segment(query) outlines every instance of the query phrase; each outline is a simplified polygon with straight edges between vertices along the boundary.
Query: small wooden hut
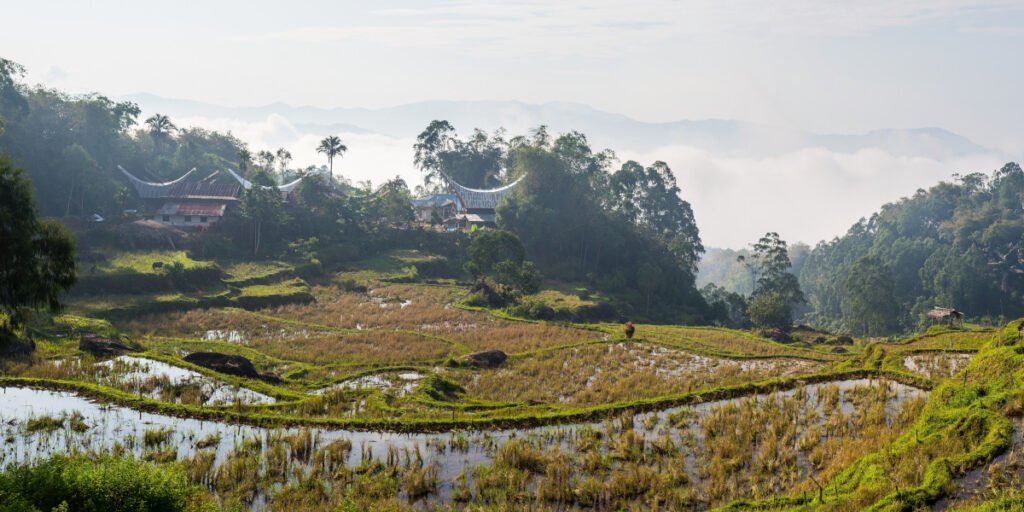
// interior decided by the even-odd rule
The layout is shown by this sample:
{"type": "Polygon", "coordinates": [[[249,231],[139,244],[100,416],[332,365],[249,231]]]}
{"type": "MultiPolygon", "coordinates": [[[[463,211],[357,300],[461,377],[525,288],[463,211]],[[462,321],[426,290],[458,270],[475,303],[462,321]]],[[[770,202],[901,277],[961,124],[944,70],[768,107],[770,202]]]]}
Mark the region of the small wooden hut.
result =
{"type": "Polygon", "coordinates": [[[935,307],[927,313],[927,316],[935,322],[948,322],[949,325],[953,325],[958,321],[962,326],[964,318],[964,313],[953,308],[939,307],[935,307]]]}

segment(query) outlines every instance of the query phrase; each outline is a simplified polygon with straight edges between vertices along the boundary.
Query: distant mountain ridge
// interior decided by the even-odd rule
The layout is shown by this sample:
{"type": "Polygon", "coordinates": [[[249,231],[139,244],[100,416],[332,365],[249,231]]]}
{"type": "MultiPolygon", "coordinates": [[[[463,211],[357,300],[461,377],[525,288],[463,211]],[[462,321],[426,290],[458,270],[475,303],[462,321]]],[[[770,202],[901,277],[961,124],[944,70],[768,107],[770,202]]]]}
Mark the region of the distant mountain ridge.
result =
{"type": "Polygon", "coordinates": [[[735,120],[709,119],[653,123],[636,120],[624,115],[599,110],[586,105],[562,102],[535,104],[513,101],[428,101],[374,109],[363,108],[295,106],[281,103],[250,107],[223,106],[189,100],[164,98],[149,94],[133,94],[122,98],[137,102],[146,113],[160,112],[173,118],[218,118],[249,122],[260,122],[275,114],[282,116],[301,131],[321,135],[332,133],[375,133],[397,138],[415,137],[432,119],[446,119],[463,135],[475,128],[490,130],[503,127],[511,134],[519,134],[543,124],[556,133],[576,130],[586,134],[595,147],[642,152],[673,145],[690,146],[722,156],[759,158],[780,155],[804,149],[819,148],[835,152],[852,153],[872,147],[898,156],[930,158],[940,160],[961,155],[987,153],[991,151],[962,136],[942,128],[880,129],[858,134],[824,134],[735,120]]]}

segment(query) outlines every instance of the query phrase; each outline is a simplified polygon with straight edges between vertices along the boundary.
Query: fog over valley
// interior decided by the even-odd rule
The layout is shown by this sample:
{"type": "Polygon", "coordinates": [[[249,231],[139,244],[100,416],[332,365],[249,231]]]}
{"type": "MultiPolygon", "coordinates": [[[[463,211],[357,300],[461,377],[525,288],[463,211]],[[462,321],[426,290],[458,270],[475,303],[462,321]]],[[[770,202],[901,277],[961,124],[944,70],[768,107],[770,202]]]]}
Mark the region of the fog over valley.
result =
{"type": "Polygon", "coordinates": [[[340,134],[350,148],[337,170],[355,183],[369,180],[377,184],[398,175],[414,187],[423,177],[413,164],[413,147],[417,135],[434,119],[446,119],[465,137],[476,127],[488,131],[504,128],[510,136],[524,134],[543,124],[555,133],[577,130],[585,134],[595,150],[611,148],[621,161],[633,159],[646,165],[660,159],[672,167],[685,197],[692,205],[707,246],[741,248],[771,229],[788,239],[813,244],[842,234],[860,218],[884,205],[959,173],[989,172],[1006,162],[1011,156],[943,128],[880,129],[850,134],[821,133],[734,120],[714,119],[651,123],[573,103],[534,104],[515,101],[441,101],[416,103],[381,109],[296,107],[278,103],[257,107],[230,107],[137,93],[124,98],[139,103],[145,116],[158,111],[172,117],[177,124],[231,132],[255,148],[287,148],[298,165],[323,165],[323,157],[315,152],[317,142],[327,134],[340,134]]]}

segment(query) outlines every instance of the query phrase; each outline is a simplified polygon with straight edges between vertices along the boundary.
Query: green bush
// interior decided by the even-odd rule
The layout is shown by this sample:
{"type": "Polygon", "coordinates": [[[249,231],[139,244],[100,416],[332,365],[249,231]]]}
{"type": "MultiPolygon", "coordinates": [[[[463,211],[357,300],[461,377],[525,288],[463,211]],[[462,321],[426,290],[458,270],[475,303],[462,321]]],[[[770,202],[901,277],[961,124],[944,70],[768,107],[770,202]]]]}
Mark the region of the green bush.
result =
{"type": "Polygon", "coordinates": [[[30,511],[71,510],[78,512],[148,511],[155,512],[185,511],[192,494],[197,492],[188,482],[184,473],[172,465],[160,467],[133,459],[108,457],[93,459],[82,456],[69,457],[59,455],[33,464],[9,465],[0,476],[0,511],[30,511]]]}

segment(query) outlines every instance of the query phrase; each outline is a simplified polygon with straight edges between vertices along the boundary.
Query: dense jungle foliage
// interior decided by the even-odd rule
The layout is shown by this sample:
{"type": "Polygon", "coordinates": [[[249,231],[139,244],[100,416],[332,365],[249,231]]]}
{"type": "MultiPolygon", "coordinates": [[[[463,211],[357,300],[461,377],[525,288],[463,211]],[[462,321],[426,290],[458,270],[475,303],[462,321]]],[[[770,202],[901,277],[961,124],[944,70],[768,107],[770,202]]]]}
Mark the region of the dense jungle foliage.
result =
{"type": "Polygon", "coordinates": [[[885,205],[879,212],[857,223],[843,236],[817,245],[808,256],[800,272],[800,283],[811,305],[806,320],[817,325],[862,334],[875,335],[914,330],[926,322],[925,312],[936,306],[954,307],[965,312],[969,318],[999,324],[1003,319],[1019,317],[1024,311],[1022,292],[1024,281],[1024,172],[1017,163],[1009,163],[989,175],[976,173],[960,176],[952,183],[942,183],[897,202],[885,205]]]}

